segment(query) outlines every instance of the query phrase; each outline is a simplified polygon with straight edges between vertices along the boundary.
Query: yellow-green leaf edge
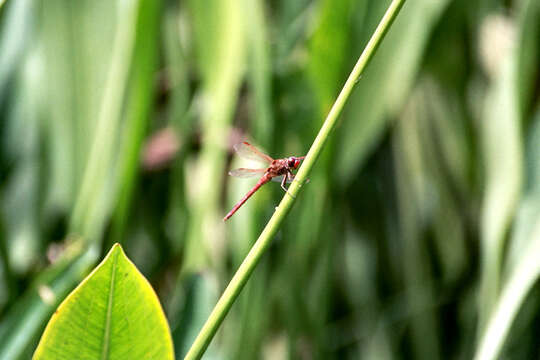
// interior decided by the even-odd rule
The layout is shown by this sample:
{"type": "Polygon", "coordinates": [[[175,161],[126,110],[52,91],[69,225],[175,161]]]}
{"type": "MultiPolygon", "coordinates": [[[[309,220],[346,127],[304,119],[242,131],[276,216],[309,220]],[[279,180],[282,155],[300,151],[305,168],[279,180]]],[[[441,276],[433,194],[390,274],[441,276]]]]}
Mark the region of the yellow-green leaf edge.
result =
{"type": "Polygon", "coordinates": [[[168,324],[162,308],[157,296],[147,280],[127,257],[119,244],[115,244],[104,259],[68,296],[60,305],[51,318],[44,332],[33,357],[36,360],[61,359],[106,359],[110,360],[123,359],[174,359],[173,345],[168,324]],[[107,286],[103,281],[109,277],[109,291],[103,294],[108,299],[99,298],[100,292],[91,293],[98,286],[107,286]],[[72,316],[83,310],[87,312],[81,316],[72,316]],[[95,308],[101,305],[100,301],[105,301],[105,308],[95,308]],[[124,293],[118,298],[121,291],[131,290],[130,294],[124,293]],[[100,324],[105,327],[103,333],[99,333],[100,324]],[[125,288],[129,284],[136,285],[131,288],[125,288]],[[118,317],[118,312],[122,312],[123,317],[118,317]],[[97,330],[98,334],[92,334],[92,330],[97,330]],[[100,315],[105,315],[105,318],[99,319],[100,315]],[[141,334],[141,328],[147,331],[141,334]],[[109,341],[105,342],[106,337],[109,341]]]}

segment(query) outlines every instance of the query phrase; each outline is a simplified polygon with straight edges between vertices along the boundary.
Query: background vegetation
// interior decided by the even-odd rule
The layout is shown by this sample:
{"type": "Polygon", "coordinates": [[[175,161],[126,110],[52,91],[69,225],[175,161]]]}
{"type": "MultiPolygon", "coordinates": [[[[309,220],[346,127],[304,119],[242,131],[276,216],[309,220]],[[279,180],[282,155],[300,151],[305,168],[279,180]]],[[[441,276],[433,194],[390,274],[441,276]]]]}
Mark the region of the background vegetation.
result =
{"type": "MultiPolygon", "coordinates": [[[[0,8],[0,359],[29,359],[53,310],[117,241],[156,289],[168,317],[178,358],[182,358],[221,292],[283,195],[277,184],[264,186],[227,224],[220,219],[254,182],[227,178],[227,168],[243,164],[231,154],[232,144],[247,138],[275,157],[305,154],[340,88],[390,1],[375,0],[219,1],[85,0],[7,0],[0,8]]],[[[447,358],[496,357],[500,346],[504,359],[539,358],[540,304],[540,20],[540,2],[532,0],[510,1],[408,0],[347,105],[340,123],[270,250],[253,275],[206,354],[207,358],[227,359],[280,358],[447,358]]]]}

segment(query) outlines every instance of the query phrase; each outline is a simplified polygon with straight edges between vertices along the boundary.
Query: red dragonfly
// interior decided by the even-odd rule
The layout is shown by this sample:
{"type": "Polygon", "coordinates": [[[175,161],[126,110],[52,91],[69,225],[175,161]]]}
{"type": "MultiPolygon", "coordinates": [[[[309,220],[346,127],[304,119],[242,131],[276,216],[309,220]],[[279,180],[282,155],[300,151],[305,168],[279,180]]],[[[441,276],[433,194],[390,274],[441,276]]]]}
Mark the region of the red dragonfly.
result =
{"type": "Polygon", "coordinates": [[[223,219],[225,221],[229,219],[260,187],[271,180],[281,182],[281,186],[287,193],[287,189],[284,183],[290,183],[294,178],[293,170],[297,169],[301,162],[306,156],[296,157],[292,156],[287,158],[278,159],[274,159],[260,151],[252,145],[247,142],[242,142],[234,146],[234,149],[238,155],[246,159],[259,161],[268,164],[267,168],[256,169],[240,168],[230,171],[228,175],[241,178],[248,178],[256,176],[261,176],[257,183],[232,209],[223,219]]]}

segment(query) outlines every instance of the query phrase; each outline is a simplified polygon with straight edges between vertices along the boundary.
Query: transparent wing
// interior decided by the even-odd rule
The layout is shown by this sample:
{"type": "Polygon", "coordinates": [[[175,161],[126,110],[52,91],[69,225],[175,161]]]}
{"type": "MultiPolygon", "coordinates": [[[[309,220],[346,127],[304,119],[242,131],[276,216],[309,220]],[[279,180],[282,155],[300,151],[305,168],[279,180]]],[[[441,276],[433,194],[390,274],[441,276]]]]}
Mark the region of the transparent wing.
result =
{"type": "MultiPolygon", "coordinates": [[[[272,178],[272,181],[281,183],[283,181],[283,177],[286,175],[281,175],[283,176],[277,176],[272,178]]],[[[292,183],[292,182],[294,179],[294,174],[291,178],[291,176],[288,176],[286,183],[292,183]]]]}
{"type": "Polygon", "coordinates": [[[230,176],[232,176],[240,178],[249,178],[257,176],[261,176],[265,171],[267,169],[253,169],[243,168],[239,168],[237,169],[231,170],[229,173],[230,176]]]}
{"type": "MultiPolygon", "coordinates": [[[[284,175],[282,176],[277,176],[272,178],[271,181],[277,182],[281,183],[282,180],[284,175]]],[[[287,183],[289,184],[292,183],[295,177],[294,173],[291,177],[290,174],[286,182],[287,183]]],[[[310,180],[309,178],[305,180],[305,182],[306,184],[310,182],[310,180]]]]}
{"type": "Polygon", "coordinates": [[[265,163],[270,163],[274,160],[271,157],[263,153],[256,148],[252,145],[247,142],[242,142],[234,145],[234,149],[239,156],[245,159],[258,161],[265,163]]]}

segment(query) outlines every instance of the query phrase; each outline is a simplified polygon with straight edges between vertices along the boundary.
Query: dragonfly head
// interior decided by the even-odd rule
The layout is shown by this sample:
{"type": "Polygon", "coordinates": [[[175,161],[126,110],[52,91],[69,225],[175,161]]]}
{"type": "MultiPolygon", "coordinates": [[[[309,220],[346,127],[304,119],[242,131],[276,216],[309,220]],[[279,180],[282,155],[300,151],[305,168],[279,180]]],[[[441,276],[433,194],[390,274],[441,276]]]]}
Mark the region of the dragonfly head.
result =
{"type": "Polygon", "coordinates": [[[289,168],[295,169],[300,165],[301,159],[293,156],[288,158],[288,162],[287,164],[289,168]]]}

